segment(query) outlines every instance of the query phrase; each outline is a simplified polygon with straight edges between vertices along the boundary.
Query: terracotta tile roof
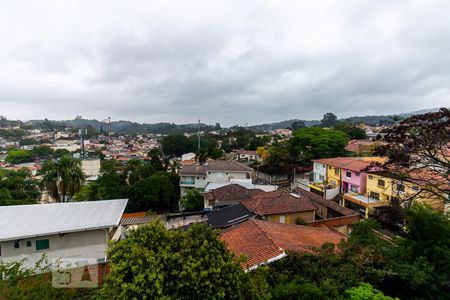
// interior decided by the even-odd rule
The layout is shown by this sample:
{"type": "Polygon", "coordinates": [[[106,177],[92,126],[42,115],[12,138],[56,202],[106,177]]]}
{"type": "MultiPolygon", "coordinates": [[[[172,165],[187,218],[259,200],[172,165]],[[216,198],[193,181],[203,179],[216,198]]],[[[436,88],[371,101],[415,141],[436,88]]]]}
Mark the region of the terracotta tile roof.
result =
{"type": "Polygon", "coordinates": [[[214,160],[207,163],[206,167],[208,171],[221,171],[240,172],[253,172],[252,168],[244,164],[234,161],[218,160],[214,160]]]}
{"type": "Polygon", "coordinates": [[[379,141],[363,140],[351,140],[346,147],[345,150],[352,152],[360,152],[370,150],[372,146],[373,147],[384,145],[388,144],[387,143],[379,141]]]}
{"type": "Polygon", "coordinates": [[[252,219],[230,228],[223,231],[220,238],[225,241],[229,250],[233,251],[237,256],[244,255],[248,258],[242,265],[244,269],[248,269],[252,267],[266,262],[271,259],[275,258],[284,254],[284,250],[274,243],[272,239],[258,226],[256,222],[252,219]]]}
{"type": "Polygon", "coordinates": [[[205,165],[183,165],[180,171],[180,175],[184,175],[184,174],[188,175],[193,174],[197,175],[198,174],[203,175],[207,173],[205,165]]]}
{"type": "Polygon", "coordinates": [[[245,199],[250,199],[251,197],[263,192],[262,190],[258,189],[248,189],[238,184],[231,184],[215,189],[204,195],[208,199],[213,199],[217,202],[224,203],[235,203],[245,199]]]}
{"type": "Polygon", "coordinates": [[[184,166],[190,166],[195,164],[196,162],[196,160],[194,159],[190,159],[192,160],[187,160],[181,161],[181,165],[184,166]]]}
{"type": "Polygon", "coordinates": [[[313,160],[313,162],[324,164],[331,166],[358,172],[360,172],[366,169],[371,163],[370,161],[364,161],[353,158],[347,157],[338,157],[336,158],[329,158],[319,159],[313,160]]]}
{"type": "Polygon", "coordinates": [[[277,191],[259,193],[255,195],[250,199],[244,200],[240,202],[250,210],[260,215],[270,215],[277,214],[298,212],[316,210],[317,208],[315,204],[311,200],[306,197],[299,197],[288,192],[284,190],[275,190],[277,191]]]}
{"type": "Polygon", "coordinates": [[[225,241],[229,249],[238,255],[244,255],[248,258],[243,264],[244,269],[248,269],[255,266],[280,257],[288,250],[303,252],[309,252],[327,242],[337,244],[343,239],[347,237],[337,231],[324,226],[318,227],[314,227],[276,223],[254,219],[250,219],[240,224],[234,226],[223,231],[220,238],[225,241]]]}
{"type": "Polygon", "coordinates": [[[299,196],[308,198],[315,203],[329,208],[340,213],[345,216],[356,215],[358,214],[354,212],[354,211],[344,207],[333,201],[325,199],[318,195],[300,188],[296,188],[295,191],[299,196]]]}

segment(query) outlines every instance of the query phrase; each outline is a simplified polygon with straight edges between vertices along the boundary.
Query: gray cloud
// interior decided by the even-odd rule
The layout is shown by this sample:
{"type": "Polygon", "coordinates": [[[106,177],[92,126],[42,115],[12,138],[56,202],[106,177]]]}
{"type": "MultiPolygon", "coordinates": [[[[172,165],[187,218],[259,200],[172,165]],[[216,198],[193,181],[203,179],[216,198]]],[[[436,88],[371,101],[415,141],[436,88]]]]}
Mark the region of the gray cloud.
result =
{"type": "Polygon", "coordinates": [[[198,117],[207,122],[218,121],[225,125],[260,123],[290,118],[318,119],[325,112],[331,111],[342,117],[355,115],[396,113],[450,104],[450,20],[446,15],[450,5],[447,1],[332,1],[262,1],[151,1],[32,1],[4,1],[0,14],[0,113],[11,118],[73,118],[76,114],[103,119],[110,115],[114,119],[129,119],[148,123],[161,121],[194,122],[198,117]]]}

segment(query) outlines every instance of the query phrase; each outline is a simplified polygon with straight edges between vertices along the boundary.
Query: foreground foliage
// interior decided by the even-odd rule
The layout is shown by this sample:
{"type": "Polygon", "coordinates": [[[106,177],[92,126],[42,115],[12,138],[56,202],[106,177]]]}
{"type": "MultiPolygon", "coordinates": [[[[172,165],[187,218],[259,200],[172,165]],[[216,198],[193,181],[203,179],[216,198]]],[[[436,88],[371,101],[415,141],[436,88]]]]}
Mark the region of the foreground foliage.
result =
{"type": "Polygon", "coordinates": [[[166,230],[162,223],[154,222],[149,225],[138,229],[130,234],[126,239],[113,244],[109,251],[110,268],[111,272],[105,284],[98,294],[98,299],[236,299],[240,297],[241,279],[243,272],[238,263],[233,259],[233,255],[228,251],[224,243],[220,241],[218,237],[219,233],[205,226],[196,224],[185,231],[181,230],[166,230]]]}

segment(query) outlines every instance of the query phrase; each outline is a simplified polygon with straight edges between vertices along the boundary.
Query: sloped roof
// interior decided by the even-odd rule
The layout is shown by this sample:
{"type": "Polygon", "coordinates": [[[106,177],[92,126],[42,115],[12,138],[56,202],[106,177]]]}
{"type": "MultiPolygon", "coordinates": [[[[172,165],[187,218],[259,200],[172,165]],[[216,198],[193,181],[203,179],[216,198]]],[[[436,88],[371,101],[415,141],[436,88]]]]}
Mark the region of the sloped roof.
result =
{"type": "Polygon", "coordinates": [[[276,223],[254,219],[250,219],[240,224],[236,225],[224,230],[221,235],[221,239],[225,241],[229,249],[238,255],[244,255],[248,258],[243,264],[244,269],[248,269],[278,258],[281,258],[287,250],[302,252],[311,252],[313,248],[319,247],[326,243],[338,244],[342,239],[346,239],[346,236],[333,229],[324,226],[316,227],[276,223]]]}
{"type": "Polygon", "coordinates": [[[223,228],[228,227],[235,224],[240,223],[254,216],[254,214],[241,204],[238,203],[224,208],[219,210],[212,211],[207,214],[208,219],[211,226],[215,228],[223,228]]]}
{"type": "Polygon", "coordinates": [[[259,189],[248,189],[239,184],[231,184],[215,189],[208,193],[213,197],[209,197],[213,199],[219,203],[233,203],[238,202],[245,199],[249,199],[253,196],[259,193],[262,193],[263,191],[259,189]]]}
{"type": "Polygon", "coordinates": [[[56,234],[83,231],[114,227],[118,226],[127,203],[128,199],[120,199],[116,200],[95,201],[60,203],[28,205],[6,206],[0,207],[0,241],[4,241],[56,234]]]}
{"type": "Polygon", "coordinates": [[[181,175],[185,174],[189,175],[190,174],[205,174],[209,171],[215,171],[238,172],[251,172],[254,170],[246,165],[235,161],[217,160],[212,160],[203,165],[183,165],[180,172],[181,175]]]}
{"type": "Polygon", "coordinates": [[[240,202],[250,210],[260,215],[268,215],[298,212],[316,210],[317,208],[315,204],[311,200],[306,197],[299,197],[288,192],[284,190],[276,190],[276,191],[259,193],[250,198],[240,202]]]}
{"type": "Polygon", "coordinates": [[[367,168],[370,164],[372,162],[360,160],[354,158],[346,157],[338,157],[336,158],[331,158],[317,159],[312,161],[323,164],[325,164],[331,166],[358,172],[360,172],[367,168]]]}
{"type": "Polygon", "coordinates": [[[308,198],[314,202],[320,205],[322,205],[342,214],[342,215],[347,216],[358,214],[354,211],[349,209],[342,206],[337,203],[330,200],[325,199],[318,195],[300,188],[296,188],[295,191],[299,196],[308,198]]]}
{"type": "Polygon", "coordinates": [[[244,164],[235,161],[217,160],[212,160],[214,161],[209,161],[206,165],[206,169],[209,171],[221,171],[240,172],[252,172],[253,170],[252,168],[244,164]]]}

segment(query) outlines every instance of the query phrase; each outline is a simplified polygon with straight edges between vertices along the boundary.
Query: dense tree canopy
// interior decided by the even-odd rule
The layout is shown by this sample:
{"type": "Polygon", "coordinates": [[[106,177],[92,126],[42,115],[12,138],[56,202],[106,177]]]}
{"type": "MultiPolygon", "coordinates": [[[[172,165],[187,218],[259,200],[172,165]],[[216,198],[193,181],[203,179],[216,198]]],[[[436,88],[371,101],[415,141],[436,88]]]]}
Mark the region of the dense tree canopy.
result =
{"type": "Polygon", "coordinates": [[[31,151],[19,149],[12,149],[8,151],[5,161],[12,164],[19,164],[31,162],[35,159],[34,158],[31,151]]]}
{"type": "Polygon", "coordinates": [[[181,230],[166,230],[161,222],[154,222],[131,233],[127,238],[112,245],[108,252],[111,272],[106,282],[97,295],[99,299],[239,299],[241,280],[243,276],[243,272],[239,265],[228,251],[225,245],[219,238],[219,233],[206,226],[195,224],[185,231],[181,230]]]}
{"type": "Polygon", "coordinates": [[[331,128],[332,127],[336,124],[337,120],[337,116],[330,112],[325,114],[324,114],[322,119],[320,123],[320,126],[323,127],[331,128]]]}
{"type": "Polygon", "coordinates": [[[31,172],[25,169],[20,170],[16,171],[10,170],[0,170],[0,205],[11,205],[32,204],[36,203],[40,196],[40,192],[38,188],[38,184],[36,180],[32,179],[31,172]]]}
{"type": "Polygon", "coordinates": [[[366,132],[362,129],[359,127],[354,125],[347,122],[338,122],[334,127],[335,130],[339,130],[347,134],[347,136],[351,139],[363,139],[367,138],[366,132]]]}
{"type": "Polygon", "coordinates": [[[347,144],[347,135],[341,131],[314,127],[309,128],[303,128],[294,132],[294,136],[291,140],[291,146],[295,149],[294,151],[301,160],[309,160],[321,158],[327,158],[332,157],[345,156],[346,154],[345,148],[347,144]]]}
{"type": "Polygon", "coordinates": [[[180,200],[181,209],[184,211],[199,211],[203,209],[204,205],[204,199],[202,194],[196,190],[192,189],[193,190],[188,190],[186,193],[180,200]]]}

